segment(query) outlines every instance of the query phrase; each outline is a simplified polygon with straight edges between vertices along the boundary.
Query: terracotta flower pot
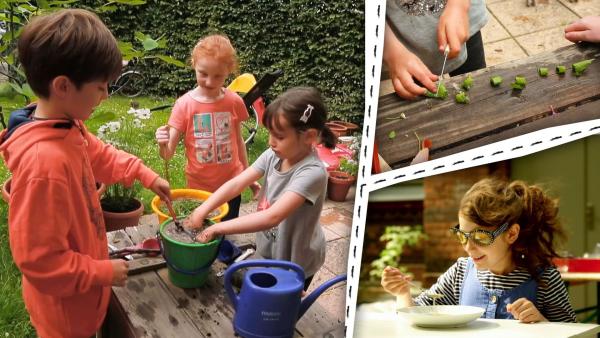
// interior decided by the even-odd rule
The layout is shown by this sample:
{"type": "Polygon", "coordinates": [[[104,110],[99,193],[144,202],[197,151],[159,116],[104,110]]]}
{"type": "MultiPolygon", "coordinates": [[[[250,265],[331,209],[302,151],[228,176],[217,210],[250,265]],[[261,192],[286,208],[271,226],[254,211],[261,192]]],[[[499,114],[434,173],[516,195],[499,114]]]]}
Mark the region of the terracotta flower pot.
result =
{"type": "MultiPolygon", "coordinates": [[[[9,203],[10,199],[10,190],[11,182],[12,178],[9,178],[2,186],[2,199],[7,203],[9,203]]],[[[106,189],[106,184],[97,182],[96,185],[98,196],[101,197],[105,191],[106,189]]]]}
{"type": "Polygon", "coordinates": [[[328,198],[333,201],[341,202],[345,201],[350,187],[353,185],[356,180],[357,179],[353,176],[344,172],[338,171],[329,171],[328,187],[327,185],[328,198]]]}
{"type": "Polygon", "coordinates": [[[132,204],[136,207],[130,211],[120,212],[116,212],[108,211],[103,209],[103,215],[107,232],[117,230],[123,229],[127,227],[137,226],[142,215],[144,210],[144,206],[139,200],[135,199],[132,204]]]}
{"type": "Polygon", "coordinates": [[[348,132],[348,129],[344,126],[340,124],[333,122],[326,122],[326,126],[338,137],[343,136],[347,136],[348,132]]]}

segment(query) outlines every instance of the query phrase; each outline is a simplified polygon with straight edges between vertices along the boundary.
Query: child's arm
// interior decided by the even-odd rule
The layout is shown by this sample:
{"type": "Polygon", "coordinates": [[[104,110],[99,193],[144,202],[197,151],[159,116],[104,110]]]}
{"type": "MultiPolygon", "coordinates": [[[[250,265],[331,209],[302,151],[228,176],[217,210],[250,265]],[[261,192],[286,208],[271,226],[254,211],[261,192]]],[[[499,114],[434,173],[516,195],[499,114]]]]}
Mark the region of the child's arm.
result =
{"type": "Polygon", "coordinates": [[[513,302],[514,303],[507,304],[506,308],[513,316],[517,320],[523,323],[534,323],[548,320],[545,318],[531,301],[524,297],[522,297],[513,302]]]}
{"type": "Polygon", "coordinates": [[[469,18],[468,14],[470,5],[470,0],[448,0],[445,8],[439,20],[437,31],[439,49],[442,54],[447,43],[450,47],[450,51],[447,58],[451,59],[457,57],[460,52],[462,45],[466,42],[469,37],[469,18]]]}
{"type": "Polygon", "coordinates": [[[242,173],[226,182],[205,201],[197,208],[193,212],[191,215],[191,227],[196,228],[202,226],[204,220],[211,211],[218,208],[221,205],[239,195],[243,190],[262,176],[262,173],[253,167],[247,167],[242,173]]]}
{"type": "Polygon", "coordinates": [[[168,160],[172,158],[175,153],[176,148],[181,138],[182,132],[173,127],[170,127],[169,125],[165,125],[157,128],[155,135],[157,142],[159,146],[159,154],[163,159],[168,160]]]}
{"type": "MultiPolygon", "coordinates": [[[[31,178],[25,184],[21,184],[22,188],[11,192],[11,203],[9,207],[10,243],[14,261],[29,283],[42,293],[62,297],[67,297],[86,292],[97,286],[109,286],[113,283],[114,275],[112,261],[107,259],[99,260],[73,250],[74,245],[70,236],[71,228],[82,225],[76,222],[82,212],[88,214],[88,210],[73,210],[72,205],[64,201],[69,191],[69,186],[65,179],[47,179],[31,178]]],[[[98,244],[83,242],[76,245],[93,250],[98,244]]],[[[78,240],[85,241],[91,240],[85,237],[78,240]]],[[[98,241],[97,237],[91,237],[98,241]]]]}
{"type": "Polygon", "coordinates": [[[391,80],[396,93],[400,96],[406,99],[413,99],[420,95],[424,94],[427,89],[432,92],[437,92],[437,87],[434,82],[439,77],[430,71],[420,58],[408,50],[398,39],[387,23],[385,29],[383,59],[389,70],[391,80]],[[421,87],[415,83],[415,79],[422,83],[425,88],[421,87]]]}
{"type": "Polygon", "coordinates": [[[243,216],[224,222],[218,223],[208,228],[197,237],[198,241],[204,243],[208,242],[221,235],[247,233],[256,232],[269,229],[277,225],[305,203],[306,199],[298,193],[291,191],[287,191],[271,206],[267,209],[251,214],[243,216]]]}

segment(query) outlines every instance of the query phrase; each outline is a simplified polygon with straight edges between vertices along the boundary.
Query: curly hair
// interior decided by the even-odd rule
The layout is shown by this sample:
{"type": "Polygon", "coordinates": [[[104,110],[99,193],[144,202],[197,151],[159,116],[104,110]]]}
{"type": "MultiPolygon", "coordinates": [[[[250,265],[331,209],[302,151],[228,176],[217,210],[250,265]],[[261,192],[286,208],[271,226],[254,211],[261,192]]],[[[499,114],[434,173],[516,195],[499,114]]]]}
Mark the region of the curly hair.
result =
{"type": "Polygon", "coordinates": [[[211,34],[199,39],[197,43],[192,50],[191,55],[191,64],[193,68],[197,61],[202,58],[209,57],[214,58],[225,65],[230,73],[234,73],[237,72],[238,66],[238,59],[236,51],[228,37],[223,34],[211,34]]]}
{"type": "Polygon", "coordinates": [[[557,242],[566,240],[566,235],[558,218],[558,200],[551,198],[541,187],[534,185],[530,185],[520,180],[509,182],[497,179],[486,178],[473,185],[462,198],[459,210],[460,214],[464,217],[480,226],[487,227],[494,227],[505,223],[512,224],[519,224],[520,230],[518,238],[510,247],[513,259],[518,266],[524,267],[536,280],[544,269],[553,265],[552,258],[558,257],[556,248],[557,242]]]}

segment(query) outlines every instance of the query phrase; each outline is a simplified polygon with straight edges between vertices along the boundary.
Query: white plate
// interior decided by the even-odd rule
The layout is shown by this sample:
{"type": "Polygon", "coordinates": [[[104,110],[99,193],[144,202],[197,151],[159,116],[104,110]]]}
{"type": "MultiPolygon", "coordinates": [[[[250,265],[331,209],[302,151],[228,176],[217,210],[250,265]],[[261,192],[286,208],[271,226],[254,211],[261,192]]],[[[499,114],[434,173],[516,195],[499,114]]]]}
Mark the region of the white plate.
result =
{"type": "Polygon", "coordinates": [[[455,305],[438,305],[436,306],[416,306],[399,309],[397,311],[398,315],[403,318],[418,326],[425,327],[455,327],[462,326],[480,317],[484,313],[484,309],[479,307],[455,305]]]}

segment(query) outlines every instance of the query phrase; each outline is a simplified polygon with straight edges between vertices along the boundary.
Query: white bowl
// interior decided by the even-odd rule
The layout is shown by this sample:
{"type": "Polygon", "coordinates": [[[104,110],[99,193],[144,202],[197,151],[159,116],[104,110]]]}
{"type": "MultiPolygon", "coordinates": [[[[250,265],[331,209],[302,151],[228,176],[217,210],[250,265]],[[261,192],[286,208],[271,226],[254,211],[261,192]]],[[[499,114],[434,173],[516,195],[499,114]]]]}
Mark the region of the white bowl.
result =
{"type": "Polygon", "coordinates": [[[406,308],[398,309],[397,312],[399,316],[411,322],[412,324],[423,327],[454,327],[463,326],[472,321],[480,317],[484,313],[484,309],[479,307],[455,305],[438,305],[436,306],[415,306],[406,308]]]}

